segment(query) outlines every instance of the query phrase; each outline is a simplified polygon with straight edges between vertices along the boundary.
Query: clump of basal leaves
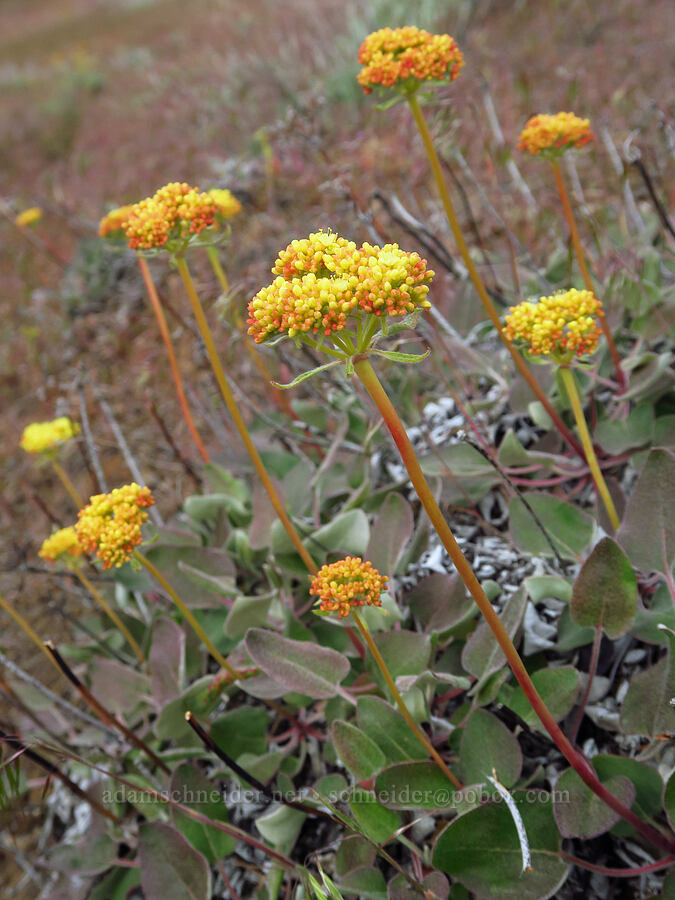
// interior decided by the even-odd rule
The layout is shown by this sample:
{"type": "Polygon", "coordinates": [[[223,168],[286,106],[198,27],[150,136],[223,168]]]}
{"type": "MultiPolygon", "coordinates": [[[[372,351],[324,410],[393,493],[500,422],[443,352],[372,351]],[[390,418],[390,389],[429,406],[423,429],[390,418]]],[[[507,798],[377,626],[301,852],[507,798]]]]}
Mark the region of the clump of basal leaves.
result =
{"type": "MultiPolygon", "coordinates": [[[[441,570],[419,577],[418,563],[430,544],[428,525],[409,498],[405,481],[390,482],[370,465],[374,451],[388,452],[388,443],[353,396],[336,383],[322,397],[293,398],[297,421],[294,451],[269,449],[263,454],[318,565],[350,554],[366,558],[391,579],[383,610],[365,610],[363,615],[412,715],[428,729],[465,787],[457,792],[405,724],[370,656],[360,656],[342,623],[312,613],[306,571],[257,487],[216,465],[207,466],[204,493],[186,498],[171,527],[158,531],[146,554],[186,599],[220,651],[249,676],[234,685],[215,675],[194,636],[157,596],[146,624],[132,612],[131,592],[152,590],[144,574],[125,567],[116,574],[116,598],[150,659],[149,676],[95,646],[71,648],[70,661],[85,662],[91,690],[136,729],[173,769],[169,780],[138,753],[85,732],[78,735],[81,755],[115,773],[98,790],[116,792],[110,806],[123,820],[122,826],[95,824],[78,843],[55,847],[47,862],[66,879],[74,873],[96,875],[91,900],[195,898],[230,895],[219,872],[224,871],[240,897],[348,898],[483,897],[531,900],[589,890],[590,872],[570,864],[559,851],[611,868],[639,867],[655,859],[654,850],[593,795],[557,752],[514,680],[492,635],[455,575],[441,570]],[[230,758],[266,786],[332,813],[332,821],[241,791],[251,786],[203,747],[184,719],[190,709],[230,758]],[[149,794],[132,793],[131,786],[161,790],[216,823],[233,823],[298,864],[294,874],[224,832],[149,794]],[[527,837],[531,866],[523,872],[523,848],[503,792],[514,800],[527,837]],[[237,787],[226,803],[212,792],[237,787]],[[138,866],[116,865],[122,855],[138,866]]],[[[553,452],[547,422],[535,403],[526,410],[540,428],[538,441],[525,447],[510,429],[501,438],[497,459],[512,474],[544,480],[567,474],[570,480],[557,490],[522,488],[526,506],[481,454],[460,437],[449,437],[423,459],[440,497],[455,510],[501,492],[508,502],[508,524],[500,526],[503,543],[535,564],[521,585],[501,583],[499,570],[487,587],[550,710],[568,733],[577,719],[595,646],[598,664],[576,739],[601,779],[634,812],[666,833],[675,822],[672,733],[675,715],[675,615],[668,583],[675,560],[675,401],[672,388],[672,346],[654,318],[673,321],[673,301],[663,280],[663,262],[647,257],[640,281],[618,274],[608,286],[608,302],[624,303],[637,331],[627,351],[629,384],[624,398],[595,400],[595,441],[605,461],[623,523],[615,536],[594,508],[590,490],[572,496],[574,462],[553,452]]],[[[428,369],[389,371],[408,423],[419,420],[416,398],[439,399],[438,379],[428,369]]],[[[476,349],[464,351],[466,374],[488,386],[490,367],[476,349]]],[[[485,393],[473,403],[488,423],[496,418],[485,393]]],[[[581,375],[586,394],[598,387],[581,375]]]]}

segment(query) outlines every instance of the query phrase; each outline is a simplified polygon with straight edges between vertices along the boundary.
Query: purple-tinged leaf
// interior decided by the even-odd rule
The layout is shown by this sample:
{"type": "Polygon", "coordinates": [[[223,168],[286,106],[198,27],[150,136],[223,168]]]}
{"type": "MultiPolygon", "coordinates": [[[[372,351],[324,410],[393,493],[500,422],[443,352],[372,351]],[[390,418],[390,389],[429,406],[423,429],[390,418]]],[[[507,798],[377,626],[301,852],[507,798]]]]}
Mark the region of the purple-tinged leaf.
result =
{"type": "Polygon", "coordinates": [[[256,664],[272,679],[282,685],[289,691],[295,691],[309,696],[315,699],[327,699],[337,694],[339,684],[349,672],[350,663],[341,653],[306,641],[298,641],[283,637],[271,631],[254,628],[248,631],[245,641],[248,652],[256,664]]]}
{"type": "Polygon", "coordinates": [[[171,825],[159,823],[147,823],[139,827],[139,855],[141,871],[141,881],[145,900],[211,900],[211,875],[208,863],[203,855],[194,849],[190,843],[171,825]]]}

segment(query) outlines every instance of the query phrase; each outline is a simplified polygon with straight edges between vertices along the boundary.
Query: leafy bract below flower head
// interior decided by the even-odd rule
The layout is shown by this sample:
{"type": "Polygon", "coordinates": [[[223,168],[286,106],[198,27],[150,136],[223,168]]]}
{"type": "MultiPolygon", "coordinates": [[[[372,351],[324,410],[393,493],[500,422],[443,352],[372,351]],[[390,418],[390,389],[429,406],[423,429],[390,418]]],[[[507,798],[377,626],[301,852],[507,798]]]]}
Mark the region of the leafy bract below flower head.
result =
{"type": "Polygon", "coordinates": [[[406,92],[413,92],[424,82],[452,81],[457,77],[464,63],[462,54],[453,38],[446,34],[433,34],[413,26],[397,28],[384,28],[369,34],[360,47],[358,58],[362,68],[357,77],[366,94],[371,93],[374,88],[393,88],[406,92]]]}
{"type": "Polygon", "coordinates": [[[76,565],[84,554],[84,550],[79,541],[75,526],[69,526],[56,531],[44,541],[38,554],[40,558],[50,562],[61,562],[69,566],[76,565]]]}
{"type": "Polygon", "coordinates": [[[85,551],[91,553],[96,552],[105,569],[120,566],[129,560],[134,549],[142,543],[141,529],[148,517],[147,508],[153,505],[155,501],[149,488],[133,483],[114,489],[111,493],[92,496],[88,505],[78,512],[78,521],[75,527],[80,544],[85,551]]]}
{"type": "Polygon", "coordinates": [[[124,236],[127,223],[131,214],[134,209],[134,204],[122,206],[111,210],[99,221],[98,233],[100,237],[120,237],[124,236]]]}
{"type": "Polygon", "coordinates": [[[542,298],[538,302],[526,301],[512,307],[506,316],[504,333],[509,340],[525,344],[526,352],[534,356],[547,356],[559,363],[566,363],[576,356],[581,357],[596,350],[601,330],[597,317],[603,316],[602,304],[590,291],[573,289],[542,298]]]}
{"type": "Polygon", "coordinates": [[[338,617],[343,618],[349,615],[352,609],[366,605],[380,607],[381,603],[380,595],[386,588],[387,577],[382,575],[369,562],[357,557],[347,557],[336,562],[323,566],[311,582],[310,593],[318,597],[317,603],[322,613],[338,612],[338,617]]]}
{"type": "Polygon", "coordinates": [[[551,160],[555,160],[570,149],[578,149],[593,141],[594,136],[590,128],[590,123],[588,119],[583,119],[570,112],[560,112],[554,115],[539,114],[532,117],[527,123],[520,136],[518,149],[551,160]]]}
{"type": "Polygon", "coordinates": [[[310,235],[307,239],[293,241],[278,257],[272,271],[278,276],[269,286],[261,289],[249,303],[249,332],[257,343],[278,335],[300,338],[304,335],[322,338],[345,330],[350,318],[358,322],[369,315],[385,321],[388,316],[401,317],[431,307],[426,298],[434,272],[426,269],[426,261],[417,254],[401,250],[397,243],[380,247],[366,243],[359,246],[333,233],[321,231],[310,235]]]}
{"type": "Polygon", "coordinates": [[[80,429],[78,424],[72,421],[67,417],[61,417],[47,422],[37,422],[29,425],[24,429],[20,443],[21,447],[28,453],[51,453],[56,451],[60,445],[68,441],[78,434],[80,429]]]}
{"type": "Polygon", "coordinates": [[[125,225],[125,232],[130,248],[138,250],[151,250],[164,249],[171,253],[183,252],[194,237],[214,224],[218,210],[216,202],[210,195],[185,183],[173,182],[162,187],[151,197],[145,199],[134,205],[125,225]]]}

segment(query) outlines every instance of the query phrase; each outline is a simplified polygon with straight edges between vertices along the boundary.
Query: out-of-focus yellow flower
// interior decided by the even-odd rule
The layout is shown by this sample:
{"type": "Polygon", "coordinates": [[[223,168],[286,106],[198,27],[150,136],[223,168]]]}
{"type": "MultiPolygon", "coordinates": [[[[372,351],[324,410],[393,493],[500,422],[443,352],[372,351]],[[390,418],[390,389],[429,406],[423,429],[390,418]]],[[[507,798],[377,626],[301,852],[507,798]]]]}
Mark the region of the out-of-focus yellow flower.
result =
{"type": "Polygon", "coordinates": [[[323,566],[311,582],[310,593],[318,597],[317,604],[322,612],[338,612],[338,617],[343,618],[349,615],[352,609],[364,606],[381,606],[381,592],[386,589],[387,577],[381,575],[377,569],[369,562],[357,557],[347,557],[342,560],[323,566]]]}
{"type": "Polygon", "coordinates": [[[588,290],[573,289],[542,298],[538,302],[526,301],[512,307],[506,316],[504,332],[509,341],[523,342],[531,355],[548,356],[558,363],[567,363],[575,356],[580,357],[596,351],[601,330],[597,318],[604,315],[601,302],[588,290]]]}
{"type": "Polygon", "coordinates": [[[52,421],[32,423],[24,429],[20,443],[21,447],[28,453],[47,453],[55,450],[62,444],[71,439],[79,433],[80,429],[78,424],[72,421],[67,417],[60,417],[52,421]]]}
{"type": "Polygon", "coordinates": [[[15,224],[20,228],[26,227],[36,223],[42,218],[43,212],[41,208],[37,207],[31,207],[24,210],[17,215],[14,220],[15,224]]]}
{"type": "Polygon", "coordinates": [[[83,555],[84,551],[78,539],[75,526],[69,526],[56,531],[44,541],[38,555],[43,559],[50,562],[62,562],[67,565],[75,565],[83,555]]]}
{"type": "Polygon", "coordinates": [[[218,210],[216,203],[210,195],[185,183],[174,182],[166,185],[158,190],[153,196],[145,199],[134,205],[125,226],[125,232],[131,249],[152,249],[165,248],[170,251],[185,249],[191,237],[199,234],[205,229],[213,225],[218,210]]]}
{"type": "Polygon", "coordinates": [[[530,118],[520,136],[518,149],[524,151],[550,159],[555,159],[570,149],[578,149],[593,141],[594,136],[590,128],[590,123],[588,119],[583,119],[570,112],[560,112],[554,115],[539,114],[530,118]]]}
{"type": "Polygon", "coordinates": [[[454,38],[446,34],[433,34],[413,26],[397,28],[383,28],[368,35],[360,47],[358,57],[362,67],[357,77],[366,94],[371,93],[374,88],[398,88],[408,91],[416,90],[424,81],[452,81],[457,77],[463,64],[463,56],[454,38]]]}
{"type": "Polygon", "coordinates": [[[234,217],[241,212],[242,208],[240,201],[228,190],[215,188],[206,192],[216,205],[217,217],[223,220],[227,220],[234,217]]]}
{"type": "Polygon", "coordinates": [[[155,501],[149,488],[132,483],[115,489],[111,493],[92,496],[88,505],[78,512],[78,521],[75,527],[78,539],[84,551],[97,554],[105,569],[121,566],[129,560],[135,548],[142,543],[142,526],[148,518],[147,508],[153,505],[155,501]]]}
{"type": "Polygon", "coordinates": [[[99,224],[98,234],[102,237],[106,237],[119,234],[120,236],[124,234],[127,222],[134,208],[134,205],[126,205],[121,207],[110,210],[101,220],[99,224]]]}
{"type": "Polygon", "coordinates": [[[426,269],[426,262],[418,253],[402,251],[396,243],[380,247],[366,243],[359,247],[331,232],[317,232],[305,239],[293,241],[278,257],[272,272],[283,272],[268,286],[261,289],[249,303],[249,332],[258,343],[277,334],[287,334],[290,338],[303,333],[329,335],[344,329],[349,318],[358,319],[367,313],[381,318],[402,316],[431,306],[426,297],[434,272],[426,269]]]}

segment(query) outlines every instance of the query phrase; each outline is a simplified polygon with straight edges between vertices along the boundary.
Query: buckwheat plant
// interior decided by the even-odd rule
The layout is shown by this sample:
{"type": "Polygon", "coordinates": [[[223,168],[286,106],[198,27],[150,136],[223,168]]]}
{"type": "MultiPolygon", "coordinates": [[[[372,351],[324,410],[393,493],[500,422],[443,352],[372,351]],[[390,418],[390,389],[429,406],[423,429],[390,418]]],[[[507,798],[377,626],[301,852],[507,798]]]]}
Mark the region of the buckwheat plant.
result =
{"type": "MultiPolygon", "coordinates": [[[[591,143],[594,139],[589,120],[581,118],[570,112],[559,112],[553,115],[539,114],[529,119],[519,138],[518,149],[548,161],[552,167],[564,215],[569,228],[575,255],[587,290],[593,293],[595,289],[585,258],[578,230],[560,165],[561,158],[567,152],[581,149],[591,143]]],[[[620,387],[624,389],[626,385],[626,376],[620,364],[620,357],[606,318],[602,316],[601,324],[615,368],[620,387]]]]}
{"type": "Polygon", "coordinates": [[[494,328],[509,352],[515,365],[547,412],[561,436],[579,455],[583,455],[582,449],[536,380],[523,359],[504,335],[499,316],[474,263],[465,240],[420,103],[428,96],[428,89],[436,85],[450,83],[458,77],[464,64],[463,55],[451,35],[435,35],[414,27],[393,28],[385,28],[368,35],[361,46],[358,57],[362,67],[357,77],[366,95],[375,91],[388,99],[378,108],[385,109],[403,100],[407,101],[420,134],[453,236],[475,289],[494,328]]]}
{"type": "Polygon", "coordinates": [[[203,642],[215,660],[235,678],[235,671],[220,653],[197,620],[167,580],[151,561],[137,549],[143,542],[142,528],[148,517],[147,509],[156,502],[149,488],[132,483],[114,489],[111,493],[92,496],[88,505],[81,509],[75,527],[78,539],[85,552],[95,554],[101,562],[104,569],[119,567],[130,561],[143,565],[159,583],[203,642]]]}
{"type": "Polygon", "coordinates": [[[57,459],[58,454],[62,447],[78,435],[80,430],[79,425],[65,416],[44,422],[36,422],[29,425],[24,429],[20,442],[22,449],[31,454],[37,454],[49,462],[69,495],[77,507],[81,506],[82,500],[77,489],[57,459]]]}
{"type": "Polygon", "coordinates": [[[571,364],[576,359],[583,359],[596,351],[602,330],[604,315],[601,303],[590,290],[571,290],[540,298],[538,302],[526,301],[511,308],[505,319],[505,332],[509,340],[521,346],[527,355],[539,361],[550,361],[557,367],[568,394],[588,464],[598,492],[604,503],[613,528],[617,530],[620,523],[615,507],[598,463],[584,415],[571,364]]]}
{"type": "Polygon", "coordinates": [[[448,767],[425,733],[412,717],[406,706],[382,656],[359,612],[363,606],[381,607],[381,593],[386,589],[387,579],[371,563],[360,558],[349,557],[323,566],[311,582],[310,594],[317,596],[318,615],[329,615],[336,612],[341,620],[351,615],[373,656],[397,705],[410,729],[426,748],[439,767],[455,786],[461,789],[461,783],[448,767]]]}
{"type": "MultiPolygon", "coordinates": [[[[427,295],[433,274],[418,253],[407,253],[394,244],[381,248],[369,244],[357,245],[327,230],[293,242],[279,255],[272,270],[277,276],[271,284],[261,289],[249,302],[249,332],[259,342],[287,337],[308,345],[332,358],[330,362],[296,378],[289,387],[323,370],[340,366],[348,376],[358,377],[387,426],[398,449],[413,486],[442,543],[502,649],[513,672],[535,712],[565,758],[594,793],[650,840],[663,847],[671,846],[658,831],[637,816],[602,785],[591,765],[567,738],[538,693],[523,662],[448,525],[421,468],[405,428],[371,363],[371,356],[382,356],[393,361],[417,362],[426,356],[392,352],[378,348],[378,341],[393,330],[390,319],[402,319],[399,328],[410,327],[418,311],[429,306],[427,295]]],[[[336,578],[335,601],[343,611],[345,599],[358,626],[361,619],[352,601],[366,599],[367,593],[344,591],[336,578]]],[[[330,571],[315,584],[320,597],[330,579],[330,571]]],[[[374,646],[362,630],[372,652],[374,646]]]]}
{"type": "Polygon", "coordinates": [[[282,501],[263,464],[240,411],[219,358],[218,351],[187,263],[186,253],[189,248],[213,246],[226,232],[217,228],[219,220],[222,216],[222,199],[176,181],[160,189],[153,196],[137,203],[126,224],[125,232],[130,248],[149,254],[168,253],[183,282],[222,396],[248,454],[278,516],[295,548],[311,574],[316,573],[316,565],[293,525],[282,501]]]}
{"type": "Polygon", "coordinates": [[[52,533],[49,537],[45,539],[38,553],[39,557],[50,563],[62,566],[73,572],[83,585],[90,593],[122,634],[137,657],[141,664],[145,665],[146,661],[141,649],[131,633],[118,614],[109,605],[101,593],[90,580],[84,572],[82,567],[85,560],[85,551],[81,543],[75,526],[67,526],[52,533]]]}

